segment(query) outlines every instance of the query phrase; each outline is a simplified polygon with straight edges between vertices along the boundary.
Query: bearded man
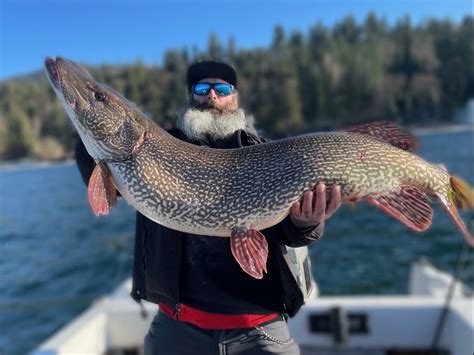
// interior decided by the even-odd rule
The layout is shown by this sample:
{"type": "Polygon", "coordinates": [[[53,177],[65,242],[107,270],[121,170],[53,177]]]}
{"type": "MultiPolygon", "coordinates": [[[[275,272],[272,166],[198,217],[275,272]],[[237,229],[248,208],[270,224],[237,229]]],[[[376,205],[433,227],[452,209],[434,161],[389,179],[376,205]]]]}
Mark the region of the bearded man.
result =
{"type": "MultiPolygon", "coordinates": [[[[286,319],[295,315],[304,302],[303,295],[283,256],[282,246],[301,247],[321,238],[325,222],[341,205],[340,189],[336,186],[327,202],[325,186],[320,183],[314,190],[305,192],[301,200],[292,206],[289,216],[277,225],[262,231],[268,243],[269,253],[267,263],[267,272],[262,279],[255,279],[242,270],[232,255],[229,239],[189,234],[173,230],[160,225],[137,213],[135,243],[132,297],[138,301],[143,299],[158,304],[159,308],[145,339],[144,354],[228,354],[299,354],[299,348],[289,333],[286,319]]],[[[215,61],[202,61],[193,64],[188,68],[187,77],[189,105],[179,116],[176,128],[168,132],[177,138],[195,144],[213,148],[228,149],[264,143],[264,139],[258,136],[252,121],[239,106],[237,89],[238,85],[236,72],[229,64],[215,61]]],[[[84,180],[88,181],[95,163],[79,140],[76,149],[76,159],[84,180]]]]}

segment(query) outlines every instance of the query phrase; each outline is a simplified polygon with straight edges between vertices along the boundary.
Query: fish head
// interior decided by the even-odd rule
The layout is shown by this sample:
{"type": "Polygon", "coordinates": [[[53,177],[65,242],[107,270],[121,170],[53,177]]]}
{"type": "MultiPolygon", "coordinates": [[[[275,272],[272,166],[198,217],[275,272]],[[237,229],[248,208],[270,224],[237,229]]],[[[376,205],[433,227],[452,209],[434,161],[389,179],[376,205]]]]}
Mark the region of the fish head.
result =
{"type": "Polygon", "coordinates": [[[114,90],[101,83],[97,82],[83,66],[63,58],[57,57],[56,59],[46,58],[45,67],[49,81],[60,99],[73,125],[79,134],[89,154],[96,160],[116,160],[125,159],[133,154],[143,142],[146,135],[146,119],[137,107],[114,90]]]}

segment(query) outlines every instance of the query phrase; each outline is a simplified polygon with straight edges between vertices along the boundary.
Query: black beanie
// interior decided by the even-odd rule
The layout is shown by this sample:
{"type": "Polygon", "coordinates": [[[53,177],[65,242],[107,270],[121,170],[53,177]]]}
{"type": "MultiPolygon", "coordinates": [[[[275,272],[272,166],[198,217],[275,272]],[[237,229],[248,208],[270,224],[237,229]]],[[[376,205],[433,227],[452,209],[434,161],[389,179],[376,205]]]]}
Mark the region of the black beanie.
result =
{"type": "Polygon", "coordinates": [[[200,61],[190,65],[187,72],[187,80],[188,90],[191,91],[191,87],[198,82],[203,79],[208,78],[216,78],[221,79],[232,85],[237,89],[237,76],[235,71],[233,67],[228,64],[223,62],[213,61],[200,61]]]}

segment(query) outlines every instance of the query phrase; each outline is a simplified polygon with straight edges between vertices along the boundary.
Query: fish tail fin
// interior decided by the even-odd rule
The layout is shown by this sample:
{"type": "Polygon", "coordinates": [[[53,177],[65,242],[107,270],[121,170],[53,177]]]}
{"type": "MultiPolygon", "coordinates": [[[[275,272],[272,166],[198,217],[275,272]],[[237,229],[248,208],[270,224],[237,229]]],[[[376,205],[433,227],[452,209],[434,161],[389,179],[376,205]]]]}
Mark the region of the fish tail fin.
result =
{"type": "Polygon", "coordinates": [[[460,178],[455,176],[450,176],[450,184],[451,188],[452,198],[456,207],[463,209],[474,209],[474,191],[465,181],[460,178]]]}
{"type": "Polygon", "coordinates": [[[473,236],[464,223],[458,213],[458,208],[469,209],[474,208],[474,194],[472,190],[466,182],[459,178],[451,175],[450,180],[450,184],[446,192],[447,193],[437,193],[437,196],[442,206],[447,213],[461,232],[467,243],[472,247],[474,247],[474,238],[473,236]]]}

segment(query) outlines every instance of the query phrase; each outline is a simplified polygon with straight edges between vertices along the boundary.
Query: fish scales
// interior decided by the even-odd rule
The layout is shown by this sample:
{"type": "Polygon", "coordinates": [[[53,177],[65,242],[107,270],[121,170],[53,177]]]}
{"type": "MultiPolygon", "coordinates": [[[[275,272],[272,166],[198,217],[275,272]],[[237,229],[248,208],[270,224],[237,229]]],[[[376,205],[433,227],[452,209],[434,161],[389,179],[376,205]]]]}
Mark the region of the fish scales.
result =
{"type": "MultiPolygon", "coordinates": [[[[131,197],[137,205],[145,205],[151,218],[164,225],[191,233],[224,236],[229,236],[233,227],[251,225],[258,229],[262,229],[285,217],[291,205],[299,199],[304,191],[313,187],[319,182],[323,182],[330,188],[335,184],[340,185],[343,197],[356,196],[360,198],[397,188],[401,181],[412,181],[417,173],[411,170],[411,164],[404,164],[408,158],[424,164],[420,158],[371,137],[352,133],[332,133],[308,135],[240,149],[222,150],[210,149],[184,143],[156,128],[134,159],[126,162],[108,163],[120,192],[131,191],[131,197]],[[380,164],[382,155],[388,163],[380,164]]],[[[433,171],[427,171],[425,176],[420,176],[419,180],[424,182],[433,171]]]]}
{"type": "Polygon", "coordinates": [[[87,193],[95,214],[106,214],[114,202],[115,187],[127,201],[148,218],[167,227],[184,232],[213,236],[231,237],[232,253],[244,271],[257,278],[262,278],[268,251],[264,235],[257,231],[278,223],[287,215],[293,203],[300,200],[304,192],[322,182],[330,189],[336,184],[340,186],[343,202],[365,200],[378,207],[416,231],[424,231],[431,225],[432,209],[427,203],[428,194],[436,197],[470,245],[474,247],[474,239],[457,212],[457,207],[474,208],[473,194],[468,185],[458,178],[449,175],[445,167],[431,164],[408,151],[415,143],[410,134],[393,125],[381,124],[362,125],[346,131],[305,135],[238,149],[220,150],[197,146],[174,138],[147,117],[134,105],[112,89],[95,81],[81,66],[61,58],[46,60],[47,75],[52,85],[89,153],[98,163],[92,174],[87,193]],[[261,249],[253,256],[244,239],[252,239],[261,249]]]}

